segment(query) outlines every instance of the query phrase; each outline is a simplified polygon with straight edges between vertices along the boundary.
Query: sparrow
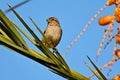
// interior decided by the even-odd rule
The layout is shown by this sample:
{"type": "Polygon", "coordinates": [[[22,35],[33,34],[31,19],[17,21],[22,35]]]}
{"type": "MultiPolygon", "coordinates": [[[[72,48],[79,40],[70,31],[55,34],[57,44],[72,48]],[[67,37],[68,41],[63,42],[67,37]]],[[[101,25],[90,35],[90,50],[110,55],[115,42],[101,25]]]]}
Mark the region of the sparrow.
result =
{"type": "Polygon", "coordinates": [[[47,22],[48,24],[45,31],[44,32],[44,36],[46,36],[42,38],[42,41],[45,46],[49,48],[55,48],[57,46],[61,39],[62,34],[62,30],[60,26],[60,24],[57,18],[53,17],[51,17],[47,19],[47,22]]]}

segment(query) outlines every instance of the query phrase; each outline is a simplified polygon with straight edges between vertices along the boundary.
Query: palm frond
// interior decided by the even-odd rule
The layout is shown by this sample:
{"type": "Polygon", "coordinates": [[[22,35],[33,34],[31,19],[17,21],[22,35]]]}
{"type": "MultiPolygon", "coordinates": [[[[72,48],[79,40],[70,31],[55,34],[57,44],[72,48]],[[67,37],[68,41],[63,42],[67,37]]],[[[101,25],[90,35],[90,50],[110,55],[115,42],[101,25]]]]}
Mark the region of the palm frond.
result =
{"type": "MultiPolygon", "coordinates": [[[[53,52],[48,49],[42,42],[30,27],[11,6],[9,4],[9,6],[12,11],[24,26],[30,33],[33,37],[33,38],[28,35],[28,34],[12,21],[8,18],[7,17],[2,11],[1,9],[0,12],[0,30],[1,28],[0,35],[0,45],[2,45],[8,48],[33,60],[47,67],[53,72],[61,76],[70,80],[89,80],[88,78],[81,74],[69,68],[69,67],[57,49],[53,52]],[[41,53],[40,53],[36,51],[35,50],[28,47],[27,44],[27,43],[21,35],[21,33],[31,42],[41,51],[43,52],[41,53]]],[[[40,27],[39,29],[37,25],[32,19],[32,24],[33,22],[36,28],[37,26],[38,31],[40,31],[40,27]]],[[[42,36],[42,32],[41,30],[41,34],[42,36]]]]}

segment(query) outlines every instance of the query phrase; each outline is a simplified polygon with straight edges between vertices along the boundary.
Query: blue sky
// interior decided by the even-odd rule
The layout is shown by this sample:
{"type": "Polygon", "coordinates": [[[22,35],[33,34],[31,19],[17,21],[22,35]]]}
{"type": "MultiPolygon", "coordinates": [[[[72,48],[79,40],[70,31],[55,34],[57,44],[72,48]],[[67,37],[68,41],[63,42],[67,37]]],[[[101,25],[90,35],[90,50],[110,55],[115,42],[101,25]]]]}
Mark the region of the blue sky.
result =
{"type": "MultiPolygon", "coordinates": [[[[31,27],[40,38],[41,38],[41,36],[36,30],[31,22],[28,17],[32,17],[40,27],[43,31],[44,31],[47,25],[46,20],[48,18],[52,16],[56,17],[59,19],[63,33],[61,41],[57,47],[57,48],[62,55],[70,43],[82,30],[86,24],[95,13],[105,4],[107,0],[81,0],[83,1],[77,0],[58,0],[60,1],[54,0],[31,0],[30,2],[16,9],[16,10],[21,16],[31,27]]],[[[115,40],[114,40],[108,45],[106,49],[102,49],[101,55],[100,56],[98,62],[96,62],[96,57],[98,48],[105,30],[108,26],[102,27],[97,23],[98,18],[105,15],[109,14],[112,15],[114,11],[115,5],[108,7],[93,21],[93,22],[89,27],[87,30],[81,37],[71,48],[67,55],[64,56],[64,58],[70,67],[72,69],[86,76],[90,76],[91,72],[86,66],[84,62],[90,63],[87,58],[86,56],[88,55],[95,62],[98,67],[102,66],[106,63],[107,63],[111,60],[111,56],[113,51],[115,40]]],[[[37,63],[32,60],[25,57],[17,53],[0,46],[0,80],[67,80],[49,71],[49,69],[40,64],[37,63]]],[[[5,4],[8,3],[13,6],[14,5],[22,1],[23,0],[0,0],[0,7],[4,12],[9,7],[5,4]]],[[[117,69],[120,63],[119,61],[115,63],[114,63],[112,71],[108,77],[109,78],[111,78],[117,74],[120,73],[120,69],[117,69]]],[[[19,25],[20,27],[24,29],[23,25],[21,24],[12,12],[6,14],[9,18],[19,25]]],[[[106,75],[109,69],[109,67],[108,67],[102,71],[106,75]]],[[[115,24],[114,30],[118,29],[117,28],[119,24],[115,24]]],[[[28,43],[31,48],[34,48],[32,44],[28,43]]],[[[96,80],[95,76],[92,80],[96,80]]],[[[108,37],[106,41],[110,40],[109,39],[108,37]]],[[[116,32],[114,31],[114,35],[116,32]]],[[[27,32],[26,28],[25,31],[27,32]]]]}

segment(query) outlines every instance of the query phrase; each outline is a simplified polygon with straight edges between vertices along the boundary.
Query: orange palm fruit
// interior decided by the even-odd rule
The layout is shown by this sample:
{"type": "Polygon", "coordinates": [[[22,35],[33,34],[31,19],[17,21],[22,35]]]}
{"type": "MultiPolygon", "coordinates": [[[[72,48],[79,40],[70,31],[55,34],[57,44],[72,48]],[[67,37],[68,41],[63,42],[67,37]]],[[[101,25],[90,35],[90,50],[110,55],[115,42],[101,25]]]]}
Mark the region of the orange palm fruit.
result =
{"type": "Polygon", "coordinates": [[[99,19],[98,21],[99,25],[104,26],[106,25],[114,22],[114,17],[109,15],[105,15],[107,16],[104,16],[100,18],[99,19]]]}

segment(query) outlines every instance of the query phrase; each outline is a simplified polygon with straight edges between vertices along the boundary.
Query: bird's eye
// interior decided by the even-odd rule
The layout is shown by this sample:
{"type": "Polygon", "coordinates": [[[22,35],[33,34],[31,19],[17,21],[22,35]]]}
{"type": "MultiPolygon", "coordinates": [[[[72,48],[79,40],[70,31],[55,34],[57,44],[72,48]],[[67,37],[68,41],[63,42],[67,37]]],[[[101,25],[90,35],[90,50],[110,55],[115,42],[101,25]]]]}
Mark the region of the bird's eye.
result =
{"type": "Polygon", "coordinates": [[[53,17],[52,20],[55,20],[53,17]]]}

